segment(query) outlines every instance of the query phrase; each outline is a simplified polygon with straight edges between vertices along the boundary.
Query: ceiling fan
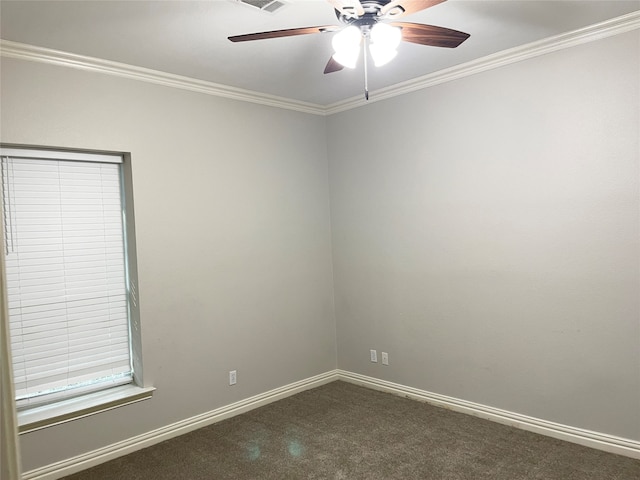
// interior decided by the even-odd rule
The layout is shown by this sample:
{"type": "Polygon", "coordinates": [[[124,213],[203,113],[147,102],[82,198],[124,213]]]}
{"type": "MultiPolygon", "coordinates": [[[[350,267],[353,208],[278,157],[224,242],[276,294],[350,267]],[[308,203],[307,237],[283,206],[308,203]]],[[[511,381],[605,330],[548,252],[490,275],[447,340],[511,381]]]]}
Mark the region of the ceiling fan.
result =
{"type": "Polygon", "coordinates": [[[228,37],[231,42],[240,42],[310,34],[336,32],[331,42],[335,52],[329,60],[324,70],[325,74],[341,71],[344,67],[355,68],[362,47],[364,52],[365,96],[368,100],[367,69],[367,51],[371,54],[376,66],[381,66],[394,58],[397,53],[397,46],[402,41],[431,46],[453,48],[458,46],[468,38],[470,34],[447,28],[430,25],[395,21],[396,19],[428,8],[441,3],[447,0],[327,0],[333,7],[341,25],[330,25],[296,28],[246,34],[228,37]]]}

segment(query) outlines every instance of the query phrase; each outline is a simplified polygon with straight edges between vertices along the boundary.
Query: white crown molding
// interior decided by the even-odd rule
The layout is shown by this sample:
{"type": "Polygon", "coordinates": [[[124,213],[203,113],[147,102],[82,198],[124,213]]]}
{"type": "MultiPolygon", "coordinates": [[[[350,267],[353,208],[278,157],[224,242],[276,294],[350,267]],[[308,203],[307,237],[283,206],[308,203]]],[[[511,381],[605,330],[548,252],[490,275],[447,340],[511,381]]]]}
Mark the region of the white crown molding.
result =
{"type": "Polygon", "coordinates": [[[549,53],[634,30],[640,28],[640,10],[619,17],[570,32],[502,51],[462,64],[385,88],[370,92],[369,101],[363,100],[361,95],[329,105],[325,107],[325,114],[330,115],[433,86],[479,73],[491,69],[497,68],[549,53]]]}
{"type": "Polygon", "coordinates": [[[563,49],[623,33],[640,28],[640,10],[610,20],[563,34],[509,49],[427,75],[371,92],[369,101],[364,100],[359,96],[324,106],[251,91],[136,66],[4,40],[0,40],[0,55],[6,57],[39,62],[122,77],[227,98],[318,115],[330,115],[433,86],[563,49]]]}
{"type": "Polygon", "coordinates": [[[319,115],[324,115],[324,107],[318,105],[251,91],[155,70],[102,59],[80,55],[11,41],[5,40],[0,40],[0,56],[55,65],[87,71],[122,77],[175,88],[264,105],[319,115]]]}

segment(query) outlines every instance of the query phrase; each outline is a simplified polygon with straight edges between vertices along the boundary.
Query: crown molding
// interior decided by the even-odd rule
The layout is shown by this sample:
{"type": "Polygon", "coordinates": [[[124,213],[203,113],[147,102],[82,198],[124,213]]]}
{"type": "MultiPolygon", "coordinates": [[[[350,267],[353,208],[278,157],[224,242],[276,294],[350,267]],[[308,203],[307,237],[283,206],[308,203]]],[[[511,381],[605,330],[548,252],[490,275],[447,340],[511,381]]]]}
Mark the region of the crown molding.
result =
{"type": "Polygon", "coordinates": [[[640,28],[640,10],[610,20],[563,34],[509,49],[427,75],[371,92],[369,101],[363,100],[361,96],[354,97],[325,106],[275,96],[145,68],[6,40],[0,40],[0,56],[50,64],[127,78],[200,93],[318,115],[330,115],[426,88],[563,49],[623,33],[640,28]]]}
{"type": "Polygon", "coordinates": [[[449,68],[439,71],[385,88],[370,92],[369,100],[363,100],[361,95],[329,105],[325,107],[325,114],[330,115],[426,88],[479,73],[485,71],[593,41],[616,35],[640,28],[640,10],[619,17],[570,32],[509,49],[449,68]]]}
{"type": "Polygon", "coordinates": [[[0,40],[0,56],[38,62],[127,78],[170,87],[216,96],[319,115],[325,114],[325,107],[318,105],[261,93],[155,70],[107,60],[86,56],[5,40],[0,40]]]}

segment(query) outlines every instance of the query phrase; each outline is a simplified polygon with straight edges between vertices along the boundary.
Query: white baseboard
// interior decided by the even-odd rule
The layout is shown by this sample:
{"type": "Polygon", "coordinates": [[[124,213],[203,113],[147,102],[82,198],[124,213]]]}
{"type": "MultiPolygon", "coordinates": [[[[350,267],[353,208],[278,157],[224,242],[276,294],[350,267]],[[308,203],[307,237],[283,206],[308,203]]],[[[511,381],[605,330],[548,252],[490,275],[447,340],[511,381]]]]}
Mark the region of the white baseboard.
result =
{"type": "Polygon", "coordinates": [[[178,436],[240,414],[293,395],[322,385],[338,379],[337,369],[296,382],[292,383],[202,414],[169,425],[90,452],[23,473],[22,480],[55,480],[89,468],[178,436]]]}
{"type": "Polygon", "coordinates": [[[499,423],[589,447],[634,458],[640,459],[640,442],[615,436],[591,431],[552,422],[492,407],[434,393],[338,369],[338,379],[370,388],[425,402],[437,406],[487,419],[499,423]]]}
{"type": "Polygon", "coordinates": [[[560,424],[414,388],[343,370],[332,370],[234,403],[166,426],[99,449],[24,473],[22,480],[54,480],[89,468],[161,442],[296,394],[337,380],[341,380],[382,391],[428,403],[437,406],[487,419],[499,423],[597,449],[634,458],[640,459],[640,442],[560,424]]]}

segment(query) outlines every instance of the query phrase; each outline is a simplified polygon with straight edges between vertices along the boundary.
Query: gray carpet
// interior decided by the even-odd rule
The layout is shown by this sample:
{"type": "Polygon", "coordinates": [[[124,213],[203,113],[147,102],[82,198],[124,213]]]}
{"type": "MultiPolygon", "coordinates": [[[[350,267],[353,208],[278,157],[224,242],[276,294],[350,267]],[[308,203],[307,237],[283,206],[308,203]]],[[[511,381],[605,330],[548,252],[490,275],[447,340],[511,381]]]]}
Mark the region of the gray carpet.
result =
{"type": "Polygon", "coordinates": [[[311,479],[345,479],[506,480],[532,479],[547,480],[640,480],[640,461],[576,445],[407,399],[342,382],[333,382],[115,460],[68,477],[67,480],[126,480],[311,479]]]}

